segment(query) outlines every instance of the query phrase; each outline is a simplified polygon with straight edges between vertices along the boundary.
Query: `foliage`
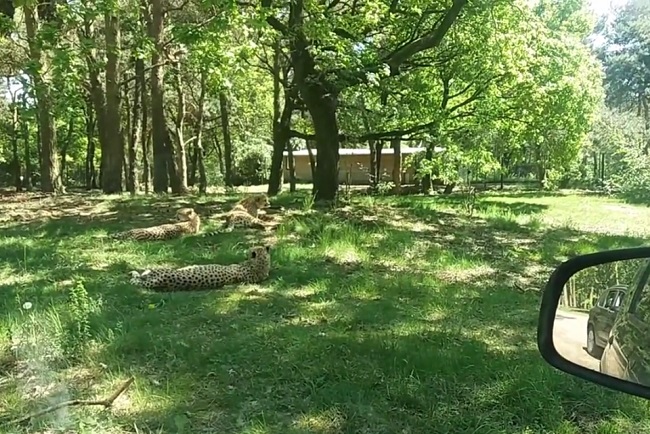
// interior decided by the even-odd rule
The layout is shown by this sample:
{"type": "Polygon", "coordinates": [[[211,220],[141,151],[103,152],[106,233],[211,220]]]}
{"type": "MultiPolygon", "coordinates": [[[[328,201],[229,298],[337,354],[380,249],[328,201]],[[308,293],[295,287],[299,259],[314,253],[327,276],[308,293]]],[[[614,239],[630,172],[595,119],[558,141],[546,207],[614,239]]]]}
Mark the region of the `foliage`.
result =
{"type": "Polygon", "coordinates": [[[271,146],[252,139],[244,144],[238,144],[234,160],[235,185],[258,185],[267,182],[270,170],[271,162],[271,146]]]}
{"type": "MultiPolygon", "coordinates": [[[[369,140],[412,139],[447,148],[444,158],[436,153],[430,162],[418,162],[419,176],[434,174],[445,182],[458,182],[458,167],[469,167],[475,179],[501,171],[507,174],[519,165],[538,165],[538,178],[548,187],[567,184],[576,174],[574,169],[602,93],[599,65],[583,42],[595,24],[583,1],[530,3],[516,0],[475,5],[463,12],[434,49],[421,50],[400,61],[400,75],[393,74],[394,56],[405,43],[436,28],[447,6],[426,6],[412,0],[399,4],[399,8],[373,0],[366,0],[362,7],[340,4],[329,7],[307,2],[300,30],[308,42],[316,68],[338,93],[337,116],[340,132],[350,138],[344,146],[366,147],[369,140]]],[[[135,154],[137,172],[144,168],[142,151],[146,145],[149,168],[161,154],[153,151],[150,137],[153,118],[149,72],[157,54],[168,74],[164,82],[164,124],[175,133],[180,109],[179,93],[185,95],[186,114],[182,119],[185,140],[197,136],[200,96],[204,96],[202,138],[208,181],[214,185],[224,178],[225,158],[231,158],[237,182],[262,183],[268,178],[268,144],[272,139],[274,45],[280,47],[280,112],[287,92],[297,88],[291,36],[276,24],[288,25],[288,2],[278,1],[269,9],[214,2],[170,3],[163,19],[163,45],[159,48],[145,32],[154,10],[145,11],[129,0],[118,6],[113,2],[58,4],[55,20],[39,23],[36,37],[42,45],[44,59],[51,67],[44,77],[53,97],[57,152],[66,162],[65,184],[83,184],[98,173],[107,150],[101,144],[101,111],[89,93],[96,83],[105,91],[108,48],[105,31],[106,16],[115,16],[119,21],[120,126],[124,145],[138,136],[132,115],[136,101],[135,60],[144,60],[147,128],[135,154]],[[219,96],[226,93],[230,108],[228,129],[233,142],[232,156],[225,155],[219,96]],[[176,73],[181,73],[181,89],[177,89],[176,73]]],[[[299,98],[289,128],[307,134],[315,133],[304,99],[299,98]]],[[[36,131],[34,99],[25,99],[21,104],[20,124],[28,124],[32,138],[36,131]]],[[[39,147],[33,140],[19,140],[19,162],[25,168],[25,147],[29,147],[30,166],[37,167],[39,147]]],[[[197,173],[192,140],[186,145],[188,172],[197,173]]],[[[0,155],[15,158],[8,140],[0,140],[0,155]]],[[[22,74],[23,88],[31,98],[35,95],[33,83],[22,74]]],[[[17,50],[28,52],[24,38],[6,42],[17,50]]],[[[16,58],[19,71],[26,72],[35,60],[16,58]]],[[[23,22],[17,21],[16,32],[24,32],[23,22]]]]}
{"type": "Polygon", "coordinates": [[[650,17],[650,5],[645,0],[631,0],[618,10],[613,22],[603,32],[608,41],[600,50],[600,56],[604,61],[608,101],[611,106],[635,110],[640,109],[639,104],[643,102],[647,103],[649,97],[647,92],[650,81],[650,56],[648,55],[650,47],[650,28],[648,24],[650,17]]]}
{"type": "Polygon", "coordinates": [[[647,260],[644,259],[637,260],[617,261],[587,268],[577,273],[567,283],[565,291],[569,291],[564,299],[569,301],[569,307],[585,309],[589,309],[595,305],[602,291],[613,286],[618,285],[629,286],[633,284],[634,278],[642,264],[647,260]]]}

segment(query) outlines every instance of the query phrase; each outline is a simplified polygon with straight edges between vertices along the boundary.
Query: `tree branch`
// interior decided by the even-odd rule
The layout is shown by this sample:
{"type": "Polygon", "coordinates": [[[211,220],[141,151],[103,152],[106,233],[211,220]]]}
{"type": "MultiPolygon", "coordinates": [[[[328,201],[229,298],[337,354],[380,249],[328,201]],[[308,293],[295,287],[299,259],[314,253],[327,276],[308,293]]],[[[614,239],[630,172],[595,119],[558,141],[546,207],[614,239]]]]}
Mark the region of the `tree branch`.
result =
{"type": "Polygon", "coordinates": [[[382,58],[379,63],[367,65],[359,69],[353,70],[343,69],[328,71],[337,77],[339,87],[344,88],[367,82],[367,74],[372,73],[378,73],[387,64],[390,69],[390,76],[394,76],[399,75],[401,66],[407,63],[408,60],[417,53],[438,47],[446,34],[460,14],[468,0],[454,0],[452,5],[445,13],[442,19],[437,20],[432,30],[419,38],[400,46],[382,58]]]}
{"type": "Polygon", "coordinates": [[[33,418],[52,412],[64,407],[77,406],[103,406],[106,408],[111,407],[116,399],[133,383],[135,379],[134,377],[130,377],[127,381],[122,384],[115,392],[108,397],[102,400],[78,400],[78,399],[61,402],[59,403],[23,417],[6,422],[4,425],[20,424],[28,421],[33,418]]]}
{"type": "Polygon", "coordinates": [[[184,0],[182,4],[181,5],[176,7],[172,7],[164,8],[163,10],[163,14],[167,14],[167,13],[175,11],[180,11],[184,8],[189,4],[190,0],[184,0]]]}
{"type": "Polygon", "coordinates": [[[463,8],[466,4],[468,0],[454,0],[451,7],[447,10],[439,25],[436,25],[432,31],[425,35],[389,54],[384,60],[391,67],[391,75],[398,75],[401,64],[414,55],[419,52],[438,47],[446,34],[460,14],[463,8]]]}
{"type": "MultiPolygon", "coordinates": [[[[405,129],[368,133],[357,136],[353,136],[340,133],[338,138],[342,142],[351,141],[360,143],[372,140],[381,140],[402,139],[406,136],[411,136],[414,134],[425,131],[433,127],[439,123],[438,119],[422,124],[405,129]]],[[[305,140],[315,140],[316,138],[315,134],[308,134],[294,130],[290,130],[290,137],[299,138],[305,140]]]]}
{"type": "Polygon", "coordinates": [[[273,28],[277,31],[286,36],[288,33],[288,28],[274,16],[269,16],[266,18],[266,22],[273,28]]]}
{"type": "Polygon", "coordinates": [[[474,91],[472,95],[465,100],[451,107],[448,111],[448,113],[452,113],[461,108],[475,101],[479,98],[480,98],[487,88],[487,86],[482,86],[480,87],[479,87],[474,91]]]}
{"type": "MultiPolygon", "coordinates": [[[[170,60],[166,60],[164,61],[154,65],[150,65],[144,69],[144,73],[148,72],[155,67],[162,66],[163,66],[172,62],[170,60]]],[[[131,82],[137,79],[135,78],[138,78],[134,75],[132,76],[120,81],[118,84],[120,87],[123,86],[127,85],[131,82]]]]}
{"type": "Polygon", "coordinates": [[[331,10],[333,9],[339,4],[341,0],[334,0],[327,6],[327,10],[331,10]]]}

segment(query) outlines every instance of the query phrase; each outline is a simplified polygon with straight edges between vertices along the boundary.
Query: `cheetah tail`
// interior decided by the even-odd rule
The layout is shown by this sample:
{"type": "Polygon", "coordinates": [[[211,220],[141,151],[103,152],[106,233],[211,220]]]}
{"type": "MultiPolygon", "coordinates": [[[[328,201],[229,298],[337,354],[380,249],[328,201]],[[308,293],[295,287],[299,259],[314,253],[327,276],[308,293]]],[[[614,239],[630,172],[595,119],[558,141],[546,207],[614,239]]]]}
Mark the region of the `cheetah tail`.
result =
{"type": "Polygon", "coordinates": [[[127,232],[117,232],[119,233],[110,234],[109,237],[110,239],[117,240],[123,240],[127,238],[128,238],[129,233],[127,232]]]}

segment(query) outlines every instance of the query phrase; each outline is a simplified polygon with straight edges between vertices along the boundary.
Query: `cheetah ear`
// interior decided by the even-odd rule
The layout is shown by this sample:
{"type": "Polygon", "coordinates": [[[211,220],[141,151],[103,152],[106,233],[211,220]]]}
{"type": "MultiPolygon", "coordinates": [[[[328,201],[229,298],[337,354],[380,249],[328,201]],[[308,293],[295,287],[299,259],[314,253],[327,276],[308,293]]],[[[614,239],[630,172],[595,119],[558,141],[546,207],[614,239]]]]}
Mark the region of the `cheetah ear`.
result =
{"type": "Polygon", "coordinates": [[[257,254],[257,252],[256,251],[252,251],[251,254],[251,258],[254,258],[252,259],[256,258],[257,254]]]}
{"type": "Polygon", "coordinates": [[[267,253],[270,252],[271,247],[270,245],[266,245],[264,246],[267,253]]]}

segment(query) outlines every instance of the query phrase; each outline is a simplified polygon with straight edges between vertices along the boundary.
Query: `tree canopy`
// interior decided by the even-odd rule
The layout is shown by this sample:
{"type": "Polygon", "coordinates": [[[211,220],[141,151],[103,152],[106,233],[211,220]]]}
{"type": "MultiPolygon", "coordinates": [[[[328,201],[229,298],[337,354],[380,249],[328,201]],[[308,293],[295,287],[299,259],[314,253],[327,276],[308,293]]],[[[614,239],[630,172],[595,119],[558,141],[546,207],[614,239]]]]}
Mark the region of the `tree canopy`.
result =
{"type": "MultiPolygon", "coordinates": [[[[24,0],[3,12],[2,28],[6,30],[0,48],[6,59],[3,74],[9,91],[0,141],[6,181],[22,189],[36,184],[44,191],[59,191],[69,184],[102,189],[105,193],[146,191],[186,193],[196,186],[204,193],[209,185],[269,182],[269,193],[276,194],[281,187],[284,153],[308,146],[314,156],[313,188],[316,199],[334,200],[339,185],[339,150],[344,147],[370,147],[369,176],[374,184],[379,182],[381,148],[389,147],[397,153],[402,142],[421,144],[427,151],[413,163],[425,191],[436,182],[452,185],[459,180],[461,166],[484,176],[524,171],[545,185],[554,185],[572,171],[587,143],[607,88],[607,101],[633,101],[643,79],[617,81],[615,76],[630,66],[630,55],[612,49],[598,56],[585,42],[597,23],[582,0],[526,2],[522,0],[468,1],[368,0],[350,2],[339,0],[160,2],[101,1],[90,4],[49,2],[37,4],[24,0]],[[445,148],[435,156],[434,147],[445,148]]],[[[624,35],[638,35],[643,26],[626,25],[620,16],[613,27],[619,42],[624,35]]],[[[393,167],[393,183],[400,187],[402,167],[393,167]]]]}

